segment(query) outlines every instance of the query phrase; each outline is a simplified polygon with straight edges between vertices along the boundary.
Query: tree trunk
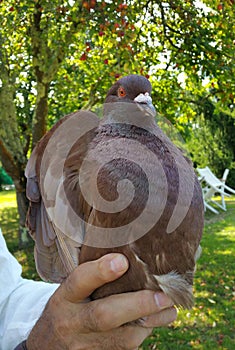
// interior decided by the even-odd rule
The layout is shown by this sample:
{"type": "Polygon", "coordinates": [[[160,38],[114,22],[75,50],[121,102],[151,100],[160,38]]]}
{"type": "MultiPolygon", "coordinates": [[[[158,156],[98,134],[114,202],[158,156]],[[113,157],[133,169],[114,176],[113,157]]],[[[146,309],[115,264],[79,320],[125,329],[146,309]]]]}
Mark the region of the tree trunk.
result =
{"type": "Polygon", "coordinates": [[[20,137],[19,127],[17,119],[17,113],[14,101],[15,91],[15,81],[10,74],[10,71],[7,67],[7,60],[5,63],[2,55],[2,62],[0,62],[1,81],[5,83],[1,85],[0,94],[0,103],[1,107],[0,126],[0,158],[4,168],[10,177],[12,178],[15,185],[17,198],[18,210],[20,220],[19,227],[19,238],[20,236],[19,244],[21,245],[27,236],[26,232],[25,221],[28,204],[26,197],[26,179],[24,175],[24,171],[27,160],[26,157],[28,147],[27,146],[28,142],[27,137],[20,137]]]}
{"type": "Polygon", "coordinates": [[[26,216],[28,208],[28,200],[26,196],[26,179],[23,172],[21,172],[21,175],[19,179],[15,179],[14,182],[16,190],[16,194],[17,206],[19,217],[19,228],[18,232],[19,242],[19,247],[21,248],[26,245],[30,242],[30,237],[28,231],[28,230],[25,225],[26,221],[26,216]]]}
{"type": "Polygon", "coordinates": [[[43,83],[38,81],[37,84],[37,97],[33,120],[32,137],[32,148],[34,148],[36,144],[43,136],[46,132],[47,119],[48,111],[48,99],[49,83],[43,83]]]}

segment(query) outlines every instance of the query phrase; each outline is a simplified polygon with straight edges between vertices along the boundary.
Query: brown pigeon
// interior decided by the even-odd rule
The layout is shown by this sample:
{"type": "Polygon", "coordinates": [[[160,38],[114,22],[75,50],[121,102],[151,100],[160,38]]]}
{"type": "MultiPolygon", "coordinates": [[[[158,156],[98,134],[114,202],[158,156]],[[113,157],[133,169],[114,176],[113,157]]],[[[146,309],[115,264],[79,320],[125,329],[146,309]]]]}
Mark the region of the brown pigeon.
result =
{"type": "Polygon", "coordinates": [[[94,292],[90,298],[96,299],[113,294],[144,289],[163,290],[179,307],[190,308],[193,304],[192,286],[196,260],[199,254],[204,214],[201,188],[190,161],[170,140],[157,125],[151,97],[151,84],[144,76],[130,75],[119,79],[108,91],[103,108],[104,119],[99,120],[93,112],[81,111],[65,116],[42,138],[33,151],[26,168],[27,184],[27,195],[30,201],[27,223],[35,242],[35,255],[37,268],[42,278],[60,283],[78,264],[98,258],[107,253],[120,252],[127,256],[130,266],[127,272],[119,279],[103,286],[94,292]]]}

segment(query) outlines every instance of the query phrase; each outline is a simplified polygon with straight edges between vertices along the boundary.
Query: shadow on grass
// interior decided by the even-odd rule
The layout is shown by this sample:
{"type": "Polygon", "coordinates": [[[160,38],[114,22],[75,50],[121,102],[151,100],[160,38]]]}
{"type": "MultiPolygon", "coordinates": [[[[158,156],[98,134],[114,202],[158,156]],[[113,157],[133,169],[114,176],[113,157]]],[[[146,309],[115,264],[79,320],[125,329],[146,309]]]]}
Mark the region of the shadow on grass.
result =
{"type": "Polygon", "coordinates": [[[209,210],[208,209],[205,213],[205,225],[215,223],[225,219],[224,218],[228,219],[228,217],[230,214],[234,216],[233,217],[235,216],[235,204],[234,195],[233,198],[228,200],[227,198],[226,203],[227,210],[225,211],[221,209],[214,205],[211,205],[216,209],[217,209],[219,213],[217,214],[214,213],[209,210]]]}

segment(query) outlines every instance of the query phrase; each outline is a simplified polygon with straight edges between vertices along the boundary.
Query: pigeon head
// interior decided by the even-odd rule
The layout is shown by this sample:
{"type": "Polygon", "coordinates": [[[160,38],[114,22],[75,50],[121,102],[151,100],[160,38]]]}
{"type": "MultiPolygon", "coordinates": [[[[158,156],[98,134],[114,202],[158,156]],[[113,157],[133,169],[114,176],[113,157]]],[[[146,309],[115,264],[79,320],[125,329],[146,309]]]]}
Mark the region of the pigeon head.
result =
{"type": "Polygon", "coordinates": [[[155,109],[152,103],[151,93],[152,89],[151,84],[148,79],[141,75],[136,75],[132,74],[134,75],[129,75],[122,78],[117,81],[109,90],[106,96],[105,103],[121,102],[136,103],[148,107],[155,113],[155,109]]]}

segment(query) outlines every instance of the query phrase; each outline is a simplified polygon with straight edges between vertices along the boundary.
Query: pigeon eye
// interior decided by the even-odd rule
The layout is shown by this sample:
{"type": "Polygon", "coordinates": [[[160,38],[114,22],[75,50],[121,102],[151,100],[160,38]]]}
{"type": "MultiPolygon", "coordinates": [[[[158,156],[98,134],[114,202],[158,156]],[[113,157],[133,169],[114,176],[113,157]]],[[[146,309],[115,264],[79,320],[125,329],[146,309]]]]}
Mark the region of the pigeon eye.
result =
{"type": "Polygon", "coordinates": [[[118,92],[118,97],[125,97],[126,96],[126,92],[124,88],[123,87],[119,87],[118,92]]]}

